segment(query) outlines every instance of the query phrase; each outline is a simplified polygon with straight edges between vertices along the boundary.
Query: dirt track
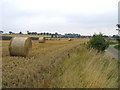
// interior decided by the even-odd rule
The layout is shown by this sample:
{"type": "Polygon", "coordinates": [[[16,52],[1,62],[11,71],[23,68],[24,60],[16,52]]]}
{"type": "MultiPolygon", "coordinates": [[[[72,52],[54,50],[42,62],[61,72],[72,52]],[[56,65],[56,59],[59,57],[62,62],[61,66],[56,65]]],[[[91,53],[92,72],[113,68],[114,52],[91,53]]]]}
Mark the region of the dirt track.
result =
{"type": "Polygon", "coordinates": [[[113,55],[114,57],[120,61],[118,58],[118,50],[113,47],[118,44],[114,44],[116,45],[110,45],[107,49],[107,51],[113,55]]]}
{"type": "Polygon", "coordinates": [[[53,78],[51,77],[53,71],[54,73],[55,68],[57,68],[59,64],[59,61],[64,60],[64,58],[69,58],[70,56],[70,52],[75,48],[81,44],[82,44],[88,40],[84,39],[77,39],[73,41],[67,41],[67,39],[63,39],[63,40],[58,41],[52,40],[54,41],[46,41],[46,43],[41,44],[36,41],[32,41],[33,45],[32,49],[32,53],[29,57],[25,58],[21,57],[14,57],[9,56],[8,45],[9,45],[9,41],[3,41],[3,48],[2,46],[3,52],[2,59],[3,67],[2,65],[3,73],[3,87],[13,87],[11,88],[18,87],[50,87],[48,86],[51,81],[47,79],[53,78]]]}

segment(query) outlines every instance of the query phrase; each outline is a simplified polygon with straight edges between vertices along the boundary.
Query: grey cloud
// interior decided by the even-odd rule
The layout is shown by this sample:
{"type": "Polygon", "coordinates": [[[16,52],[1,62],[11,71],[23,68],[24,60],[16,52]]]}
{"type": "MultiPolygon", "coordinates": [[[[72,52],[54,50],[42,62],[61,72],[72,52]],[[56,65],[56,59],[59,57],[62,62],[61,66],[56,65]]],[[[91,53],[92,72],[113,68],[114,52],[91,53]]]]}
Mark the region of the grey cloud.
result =
{"type": "MultiPolygon", "coordinates": [[[[94,15],[80,14],[70,14],[64,13],[57,11],[58,12],[50,11],[25,11],[20,10],[11,4],[7,3],[3,3],[2,6],[2,11],[3,27],[2,27],[5,32],[9,32],[7,31],[11,30],[16,32],[21,31],[26,32],[28,30],[32,30],[40,32],[43,31],[48,31],[52,32],[55,31],[63,33],[68,32],[80,32],[83,30],[89,30],[89,33],[100,32],[104,32],[103,28],[113,29],[117,23],[117,11],[103,13],[103,14],[94,15]],[[42,17],[40,16],[53,17],[61,17],[65,18],[67,22],[63,24],[62,23],[58,24],[54,23],[55,24],[48,24],[40,25],[39,23],[35,25],[32,25],[32,26],[27,23],[26,24],[23,19],[23,22],[19,24],[19,22],[17,25],[17,19],[22,18],[20,17],[32,19],[30,18],[34,17],[42,17]],[[81,31],[79,31],[80,29],[81,31]]],[[[88,31],[84,31],[84,33],[88,33],[88,31]]]]}

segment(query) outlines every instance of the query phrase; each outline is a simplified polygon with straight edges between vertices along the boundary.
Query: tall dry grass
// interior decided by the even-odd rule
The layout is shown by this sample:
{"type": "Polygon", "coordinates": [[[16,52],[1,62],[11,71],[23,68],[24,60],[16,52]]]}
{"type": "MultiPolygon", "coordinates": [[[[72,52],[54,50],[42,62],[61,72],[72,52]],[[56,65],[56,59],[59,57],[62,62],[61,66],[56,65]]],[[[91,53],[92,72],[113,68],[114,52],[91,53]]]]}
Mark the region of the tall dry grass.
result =
{"type": "Polygon", "coordinates": [[[77,87],[84,88],[86,87],[91,88],[108,87],[112,88],[117,87],[118,71],[117,65],[118,66],[117,60],[116,60],[109,55],[105,53],[99,53],[97,54],[95,50],[87,50],[85,46],[80,44],[86,43],[85,39],[75,40],[71,41],[73,42],[69,42],[65,39],[63,39],[59,41],[47,41],[47,42],[43,44],[39,44],[38,41],[32,41],[33,43],[32,54],[31,56],[26,58],[20,57],[13,57],[9,56],[8,48],[9,44],[9,41],[3,41],[2,46],[2,74],[2,86],[5,88],[34,88],[61,87],[77,87]],[[75,47],[79,45],[78,49],[75,47]],[[75,50],[73,49],[76,48],[75,50]]]}
{"type": "Polygon", "coordinates": [[[84,46],[82,46],[78,48],[71,53],[70,58],[67,58],[61,62],[59,67],[53,75],[54,77],[52,81],[52,83],[50,87],[65,88],[118,88],[118,61],[107,53],[106,52],[102,53],[98,53],[94,50],[86,50],[88,49],[84,46]]]}

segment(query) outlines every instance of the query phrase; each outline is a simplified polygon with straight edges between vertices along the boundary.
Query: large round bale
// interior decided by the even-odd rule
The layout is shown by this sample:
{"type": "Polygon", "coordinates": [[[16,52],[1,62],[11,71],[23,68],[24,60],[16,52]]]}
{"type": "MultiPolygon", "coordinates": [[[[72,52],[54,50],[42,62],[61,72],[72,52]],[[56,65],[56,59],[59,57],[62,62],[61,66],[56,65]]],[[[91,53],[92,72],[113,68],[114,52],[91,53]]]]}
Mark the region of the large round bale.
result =
{"type": "Polygon", "coordinates": [[[11,56],[21,56],[25,57],[29,55],[32,49],[32,42],[30,38],[28,37],[13,37],[10,42],[9,47],[9,51],[11,56]]]}
{"type": "Polygon", "coordinates": [[[72,41],[71,37],[70,39],[69,37],[68,41],[72,41]]]}
{"type": "Polygon", "coordinates": [[[44,43],[45,41],[45,37],[39,37],[39,43],[44,43]]]}
{"type": "Polygon", "coordinates": [[[60,40],[60,38],[56,39],[59,40],[60,40]]]}

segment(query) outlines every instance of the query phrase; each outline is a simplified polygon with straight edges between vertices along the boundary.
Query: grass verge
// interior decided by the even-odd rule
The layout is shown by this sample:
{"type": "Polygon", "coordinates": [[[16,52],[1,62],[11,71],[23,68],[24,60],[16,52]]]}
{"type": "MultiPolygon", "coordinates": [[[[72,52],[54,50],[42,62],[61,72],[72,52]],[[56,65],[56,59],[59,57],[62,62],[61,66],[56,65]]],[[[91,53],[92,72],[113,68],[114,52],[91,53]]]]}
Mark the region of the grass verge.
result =
{"type": "Polygon", "coordinates": [[[120,50],[120,45],[117,45],[113,47],[116,48],[118,50],[120,50]]]}
{"type": "Polygon", "coordinates": [[[50,87],[59,88],[117,88],[118,86],[118,61],[114,58],[113,58],[109,55],[106,53],[97,53],[97,51],[93,50],[89,50],[83,45],[76,49],[69,55],[70,57],[63,60],[61,61],[59,66],[55,71],[53,74],[50,87]]]}

